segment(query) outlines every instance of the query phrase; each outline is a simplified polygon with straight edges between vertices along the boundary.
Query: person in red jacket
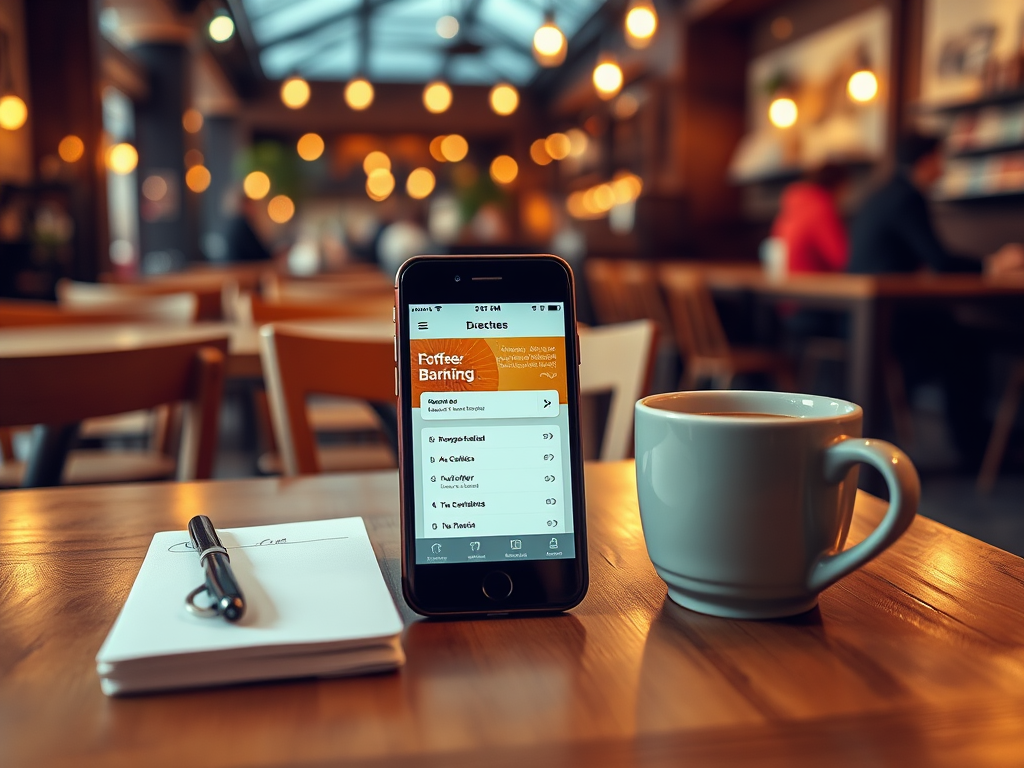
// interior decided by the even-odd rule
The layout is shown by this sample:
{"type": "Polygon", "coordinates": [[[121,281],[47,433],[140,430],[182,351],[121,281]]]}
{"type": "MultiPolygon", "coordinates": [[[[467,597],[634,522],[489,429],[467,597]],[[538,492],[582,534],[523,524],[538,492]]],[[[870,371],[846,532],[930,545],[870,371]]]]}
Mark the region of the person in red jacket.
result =
{"type": "Polygon", "coordinates": [[[790,184],[783,193],[779,213],[774,222],[771,235],[785,243],[789,273],[828,272],[844,272],[847,267],[849,252],[847,232],[837,208],[836,200],[848,180],[846,170],[838,165],[826,164],[809,174],[806,179],[790,184]]]}

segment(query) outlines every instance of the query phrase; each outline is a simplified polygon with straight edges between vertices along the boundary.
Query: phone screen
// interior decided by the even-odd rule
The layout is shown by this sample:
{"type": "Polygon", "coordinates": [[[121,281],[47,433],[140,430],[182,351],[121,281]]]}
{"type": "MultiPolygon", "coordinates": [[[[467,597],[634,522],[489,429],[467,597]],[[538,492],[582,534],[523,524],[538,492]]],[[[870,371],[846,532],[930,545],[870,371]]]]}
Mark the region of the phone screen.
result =
{"type": "Polygon", "coordinates": [[[500,303],[413,304],[408,306],[411,385],[411,407],[416,561],[417,565],[575,558],[568,403],[566,326],[564,303],[500,303]]]}

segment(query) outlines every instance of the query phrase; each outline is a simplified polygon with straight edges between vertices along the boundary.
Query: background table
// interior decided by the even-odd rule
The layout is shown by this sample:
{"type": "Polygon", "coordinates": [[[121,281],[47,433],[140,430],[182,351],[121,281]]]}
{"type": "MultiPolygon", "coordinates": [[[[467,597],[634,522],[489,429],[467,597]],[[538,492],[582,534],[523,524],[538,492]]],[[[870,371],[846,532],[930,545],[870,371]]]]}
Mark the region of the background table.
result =
{"type": "MultiPolygon", "coordinates": [[[[787,621],[741,622],[701,616],[666,602],[665,588],[649,564],[638,518],[632,462],[587,465],[592,584],[587,599],[567,616],[474,621],[417,621],[404,605],[406,664],[398,673],[349,679],[287,682],[109,700],[100,691],[93,659],[129,590],[154,531],[183,528],[191,515],[207,512],[221,527],[363,514],[390,586],[399,593],[398,487],[395,473],[197,483],[11,491],[0,493],[0,766],[63,766],[407,764],[417,766],[493,766],[672,764],[787,766],[904,765],[1017,766],[1024,755],[1024,561],[920,517],[892,550],[823,594],[819,609],[787,621]]],[[[861,494],[852,539],[861,538],[881,515],[882,502],[861,494]]]]}

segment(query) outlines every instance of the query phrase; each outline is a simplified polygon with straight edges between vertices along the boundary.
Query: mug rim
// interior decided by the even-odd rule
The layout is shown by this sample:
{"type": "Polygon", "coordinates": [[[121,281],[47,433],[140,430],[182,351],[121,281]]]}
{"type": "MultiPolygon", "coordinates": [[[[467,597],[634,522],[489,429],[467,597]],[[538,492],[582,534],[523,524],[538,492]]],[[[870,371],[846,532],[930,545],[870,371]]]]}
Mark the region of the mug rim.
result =
{"type": "MultiPolygon", "coordinates": [[[[636,408],[668,418],[691,420],[707,423],[745,425],[751,426],[758,425],[782,426],[787,424],[798,425],[802,423],[839,422],[854,421],[863,417],[863,410],[861,406],[845,399],[802,393],[753,390],[686,390],[682,391],[653,394],[640,399],[636,403],[636,408]],[[778,416],[791,416],[783,413],[762,417],[750,417],[740,420],[726,421],[727,418],[715,413],[695,413],[659,408],[649,404],[653,401],[675,399],[686,399],[700,396],[716,396],[730,399],[742,396],[759,396],[801,398],[818,400],[822,399],[849,407],[849,413],[835,414],[797,416],[791,419],[780,420],[778,416]]],[[[734,412],[743,412],[741,408],[734,412]]]]}

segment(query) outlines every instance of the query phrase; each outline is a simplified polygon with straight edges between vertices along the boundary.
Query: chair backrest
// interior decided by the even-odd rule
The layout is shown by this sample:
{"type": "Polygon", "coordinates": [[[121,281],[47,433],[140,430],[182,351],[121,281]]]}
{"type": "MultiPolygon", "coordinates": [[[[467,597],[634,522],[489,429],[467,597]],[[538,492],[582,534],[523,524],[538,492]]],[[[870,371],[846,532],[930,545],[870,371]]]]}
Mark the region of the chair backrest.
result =
{"type": "Polygon", "coordinates": [[[223,333],[180,329],[156,329],[142,334],[137,327],[125,326],[117,344],[90,344],[90,328],[64,328],[56,338],[56,328],[20,329],[15,343],[0,334],[0,428],[38,424],[73,424],[86,419],[181,402],[186,404],[178,464],[179,480],[211,478],[216,447],[219,412],[228,339],[223,333]]]}
{"type": "Polygon", "coordinates": [[[137,283],[88,283],[63,279],[59,281],[56,288],[58,303],[65,307],[75,309],[98,309],[125,304],[132,301],[138,302],[151,298],[176,294],[192,295],[196,303],[194,320],[221,320],[224,316],[223,310],[225,283],[210,279],[194,284],[166,280],[137,283]]]}
{"type": "Polygon", "coordinates": [[[325,275],[307,279],[285,278],[277,275],[267,274],[261,282],[261,295],[265,300],[280,302],[329,302],[339,298],[359,296],[370,296],[393,295],[394,291],[393,281],[377,270],[361,270],[333,275],[325,275]]]}
{"type": "Polygon", "coordinates": [[[656,265],[649,262],[620,259],[587,259],[584,264],[587,283],[597,319],[602,324],[627,322],[640,319],[650,319],[656,322],[662,332],[668,335],[671,328],[669,316],[659,289],[656,265]]]}
{"type": "Polygon", "coordinates": [[[608,415],[598,455],[601,460],[617,460],[626,458],[631,454],[634,408],[635,402],[649,391],[657,341],[657,327],[650,319],[590,328],[581,328],[579,332],[581,352],[580,385],[582,395],[612,392],[608,415]]]}
{"type": "Polygon", "coordinates": [[[312,394],[327,394],[395,405],[394,354],[390,323],[344,321],[316,323],[276,323],[260,328],[260,351],[275,437],[286,476],[320,473],[315,434],[310,425],[307,410],[307,397],[312,394]]]}
{"type": "MultiPolygon", "coordinates": [[[[294,320],[342,318],[360,318],[391,319],[394,302],[394,293],[368,297],[347,297],[315,302],[269,302],[255,296],[249,297],[251,319],[257,325],[267,323],[294,320]]],[[[240,315],[244,316],[245,312],[241,310],[240,315]]]]}
{"type": "Polygon", "coordinates": [[[665,266],[661,271],[661,284],[665,292],[679,350],[684,361],[699,358],[723,358],[729,355],[730,347],[711,294],[698,270],[682,266],[665,266]]]}
{"type": "Polygon", "coordinates": [[[0,300],[0,327],[55,325],[73,325],[93,323],[155,322],[181,325],[193,323],[197,313],[197,299],[191,294],[183,293],[158,296],[117,298],[104,303],[87,304],[79,306],[58,305],[50,302],[14,300],[0,300]]]}

